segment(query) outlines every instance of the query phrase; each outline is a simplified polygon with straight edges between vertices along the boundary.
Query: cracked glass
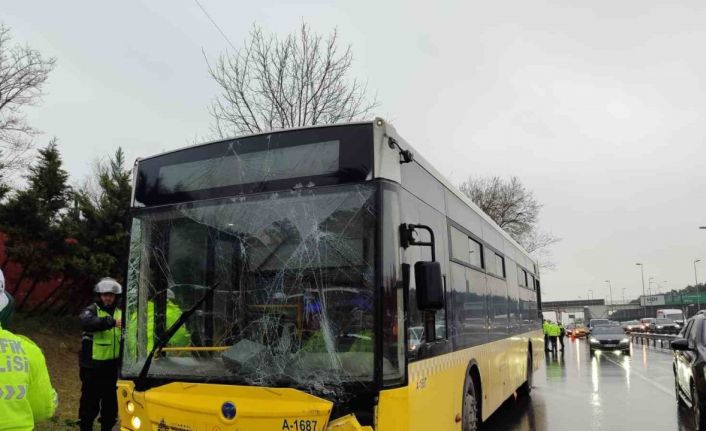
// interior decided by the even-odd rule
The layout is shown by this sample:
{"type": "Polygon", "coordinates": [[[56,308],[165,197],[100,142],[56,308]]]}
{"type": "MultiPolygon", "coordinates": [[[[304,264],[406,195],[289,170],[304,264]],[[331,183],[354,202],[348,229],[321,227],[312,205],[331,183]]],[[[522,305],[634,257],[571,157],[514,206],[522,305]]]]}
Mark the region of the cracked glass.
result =
{"type": "Polygon", "coordinates": [[[374,317],[376,188],[373,184],[357,184],[254,195],[168,206],[142,211],[133,221],[129,264],[123,375],[136,376],[152,346],[172,323],[204,295],[208,298],[155,358],[148,373],[151,378],[227,382],[252,385],[304,387],[319,392],[336,394],[345,382],[373,382],[374,370],[374,317]]]}

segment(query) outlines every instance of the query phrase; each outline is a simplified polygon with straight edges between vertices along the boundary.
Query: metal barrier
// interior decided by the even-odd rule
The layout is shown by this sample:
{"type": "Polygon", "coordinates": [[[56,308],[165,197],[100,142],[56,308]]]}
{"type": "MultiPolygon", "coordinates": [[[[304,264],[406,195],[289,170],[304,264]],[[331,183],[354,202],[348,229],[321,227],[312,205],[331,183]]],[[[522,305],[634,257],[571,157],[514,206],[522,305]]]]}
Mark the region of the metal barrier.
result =
{"type": "Polygon", "coordinates": [[[631,333],[630,335],[632,339],[635,344],[651,345],[656,348],[659,343],[659,348],[666,349],[671,349],[670,345],[671,341],[681,338],[677,335],[662,334],[640,333],[631,333]]]}

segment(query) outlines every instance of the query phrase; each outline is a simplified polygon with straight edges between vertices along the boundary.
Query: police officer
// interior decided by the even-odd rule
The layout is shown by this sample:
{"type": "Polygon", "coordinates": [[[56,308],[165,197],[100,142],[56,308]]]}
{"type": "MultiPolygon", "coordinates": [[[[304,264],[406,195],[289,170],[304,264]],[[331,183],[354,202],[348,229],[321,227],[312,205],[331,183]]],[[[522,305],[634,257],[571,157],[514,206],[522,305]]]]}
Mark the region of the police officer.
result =
{"type": "Polygon", "coordinates": [[[81,431],[89,431],[93,429],[93,422],[100,412],[101,431],[110,431],[116,422],[117,416],[117,400],[116,389],[119,359],[120,339],[120,333],[122,325],[122,316],[118,304],[118,297],[122,292],[122,287],[117,281],[111,278],[103,278],[95,286],[94,291],[97,295],[97,300],[83,310],[79,316],[83,331],[80,361],[80,376],[82,384],[79,412],[79,423],[81,431]]]}
{"type": "Polygon", "coordinates": [[[559,322],[558,324],[560,331],[559,337],[558,340],[561,346],[560,349],[560,351],[564,351],[564,338],[566,334],[565,328],[563,324],[564,323],[559,322]]]}
{"type": "Polygon", "coordinates": [[[551,345],[551,349],[555,354],[557,351],[557,339],[559,336],[561,332],[559,325],[553,322],[550,322],[548,326],[548,334],[550,339],[551,345]]]}
{"type": "Polygon", "coordinates": [[[36,423],[51,418],[57,406],[57,395],[52,386],[43,354],[37,345],[27,338],[3,329],[9,322],[13,309],[14,302],[11,296],[5,290],[5,281],[1,270],[0,273],[0,381],[2,385],[0,389],[0,431],[10,430],[15,431],[32,431],[36,423]]]}
{"type": "Polygon", "coordinates": [[[543,322],[543,330],[544,338],[545,352],[549,352],[550,351],[549,346],[549,326],[550,324],[548,320],[544,319],[543,322]]]}
{"type": "MultiPolygon", "coordinates": [[[[181,309],[176,302],[175,294],[172,289],[167,289],[166,294],[166,328],[170,327],[178,320],[182,313],[181,309]]],[[[155,307],[154,300],[149,300],[147,304],[147,320],[146,335],[147,343],[146,352],[152,351],[153,346],[153,337],[155,322],[155,307]]],[[[191,335],[186,327],[182,325],[171,338],[166,346],[171,347],[186,347],[191,345],[191,335]]],[[[136,334],[134,330],[126,334],[125,347],[128,355],[136,353],[136,334]]],[[[137,313],[132,313],[129,320],[132,329],[137,327],[137,313]]]]}

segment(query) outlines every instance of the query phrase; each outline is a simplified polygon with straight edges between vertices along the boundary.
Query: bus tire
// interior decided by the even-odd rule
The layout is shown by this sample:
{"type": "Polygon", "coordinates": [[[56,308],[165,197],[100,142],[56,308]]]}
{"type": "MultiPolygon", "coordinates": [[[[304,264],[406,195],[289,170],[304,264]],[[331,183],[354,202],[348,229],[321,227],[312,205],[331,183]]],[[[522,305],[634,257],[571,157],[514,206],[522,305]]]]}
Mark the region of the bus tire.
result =
{"type": "Polygon", "coordinates": [[[522,384],[518,390],[518,393],[522,396],[530,396],[532,388],[533,378],[533,357],[531,347],[528,347],[526,366],[526,381],[522,384]]]}
{"type": "Polygon", "coordinates": [[[480,406],[478,400],[479,392],[476,388],[472,375],[468,372],[464,383],[463,406],[462,431],[476,431],[479,429],[481,422],[480,406]]]}

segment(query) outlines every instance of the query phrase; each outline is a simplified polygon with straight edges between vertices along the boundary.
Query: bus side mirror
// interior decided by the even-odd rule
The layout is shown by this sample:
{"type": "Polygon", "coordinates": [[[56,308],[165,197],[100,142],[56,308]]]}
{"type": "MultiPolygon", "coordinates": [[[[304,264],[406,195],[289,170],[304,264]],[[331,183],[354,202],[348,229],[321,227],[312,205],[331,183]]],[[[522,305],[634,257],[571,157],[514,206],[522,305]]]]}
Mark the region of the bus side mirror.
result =
{"type": "Polygon", "coordinates": [[[444,300],[444,293],[441,272],[441,267],[439,262],[419,261],[414,264],[417,305],[420,310],[438,310],[443,308],[444,300]]]}
{"type": "MultiPolygon", "coordinates": [[[[410,246],[416,246],[429,247],[431,254],[431,261],[419,261],[414,264],[417,305],[418,309],[432,312],[444,308],[444,289],[441,272],[441,267],[440,263],[436,261],[435,252],[435,238],[433,230],[429,226],[418,224],[408,224],[404,223],[400,225],[400,234],[401,246],[406,249],[410,246]],[[420,229],[427,231],[429,235],[429,241],[422,241],[417,238],[415,230],[420,229]]],[[[431,313],[431,324],[430,329],[434,330],[433,319],[433,313],[431,313]]],[[[403,266],[403,282],[405,280],[405,270],[410,271],[403,266]]],[[[427,336],[431,333],[427,331],[427,336]]],[[[408,274],[406,279],[409,280],[408,274]]]]}

